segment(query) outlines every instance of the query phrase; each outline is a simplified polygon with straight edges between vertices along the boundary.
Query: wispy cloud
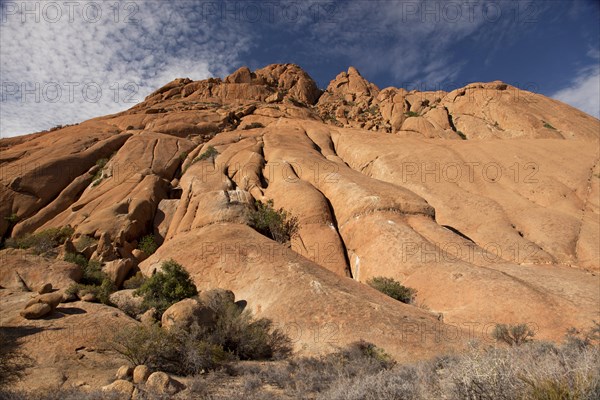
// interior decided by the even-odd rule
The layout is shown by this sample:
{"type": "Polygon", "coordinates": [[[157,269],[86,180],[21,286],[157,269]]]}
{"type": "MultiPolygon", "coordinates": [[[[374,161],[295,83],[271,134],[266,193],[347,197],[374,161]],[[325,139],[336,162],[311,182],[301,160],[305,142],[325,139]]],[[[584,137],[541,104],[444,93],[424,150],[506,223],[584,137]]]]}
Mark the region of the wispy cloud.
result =
{"type": "Polygon", "coordinates": [[[3,2],[1,8],[0,38],[2,95],[0,133],[5,137],[49,128],[55,125],[75,122],[129,108],[156,88],[177,77],[200,79],[215,75],[225,75],[239,59],[239,55],[249,47],[251,37],[243,24],[231,24],[225,29],[220,29],[221,20],[207,17],[191,2],[134,1],[122,2],[3,2]]]}
{"type": "Polygon", "coordinates": [[[566,103],[583,111],[595,117],[600,119],[600,65],[595,65],[590,67],[583,69],[572,82],[569,86],[554,93],[551,97],[566,103]]]}

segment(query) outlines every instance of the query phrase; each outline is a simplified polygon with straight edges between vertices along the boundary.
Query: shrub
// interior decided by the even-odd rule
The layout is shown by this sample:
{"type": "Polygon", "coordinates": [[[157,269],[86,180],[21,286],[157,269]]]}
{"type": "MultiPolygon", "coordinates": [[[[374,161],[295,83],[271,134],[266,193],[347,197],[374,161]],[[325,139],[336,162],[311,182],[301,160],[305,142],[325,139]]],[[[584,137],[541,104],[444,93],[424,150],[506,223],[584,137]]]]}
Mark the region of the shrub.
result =
{"type": "Polygon", "coordinates": [[[280,359],[289,356],[292,350],[291,341],[282,331],[273,328],[271,320],[264,318],[254,320],[250,311],[242,309],[235,304],[229,303],[222,303],[215,309],[217,318],[215,330],[207,333],[210,342],[221,346],[224,350],[233,354],[241,360],[253,360],[280,359]]]}
{"type": "Polygon", "coordinates": [[[19,218],[17,214],[13,213],[10,216],[4,217],[5,220],[11,224],[14,224],[18,222],[19,220],[19,218]]]}
{"type": "Polygon", "coordinates": [[[58,228],[52,228],[44,230],[40,232],[26,235],[20,238],[11,238],[6,240],[6,246],[15,248],[26,249],[32,248],[35,253],[40,254],[44,253],[62,244],[73,235],[74,229],[69,226],[58,228]]]}
{"type": "Polygon", "coordinates": [[[93,294],[98,301],[104,304],[113,306],[110,300],[110,295],[116,291],[116,287],[109,278],[104,278],[99,285],[78,283],[70,285],[65,292],[68,295],[75,295],[82,296],[88,293],[93,294]]]}
{"type": "Polygon", "coordinates": [[[418,117],[419,115],[419,113],[411,111],[409,111],[404,114],[408,117],[418,117]]]}
{"type": "Polygon", "coordinates": [[[460,136],[462,140],[467,140],[467,136],[461,131],[460,131],[455,132],[459,135],[459,138],[460,136]]]}
{"type": "Polygon", "coordinates": [[[543,121],[544,123],[543,127],[549,129],[553,130],[555,130],[557,129],[550,124],[550,123],[543,121]]]}
{"type": "Polygon", "coordinates": [[[135,275],[124,281],[123,286],[124,289],[139,289],[146,280],[146,277],[140,272],[142,271],[138,271],[135,275]]]}
{"type": "Polygon", "coordinates": [[[264,124],[263,124],[259,122],[253,122],[249,124],[243,127],[245,128],[242,129],[246,130],[260,128],[264,128],[264,124]]]}
{"type": "Polygon", "coordinates": [[[403,286],[400,282],[397,281],[392,278],[384,277],[374,277],[367,281],[368,285],[389,296],[397,300],[407,304],[411,304],[414,300],[416,296],[416,289],[411,288],[403,286]]]}
{"type": "Polygon", "coordinates": [[[156,272],[153,276],[149,278],[136,290],[135,295],[144,297],[143,305],[147,309],[155,307],[157,311],[158,318],[160,318],[166,309],[173,304],[186,298],[192,297],[198,294],[197,288],[191,279],[189,273],[179,264],[173,260],[169,260],[162,263],[162,271],[156,272]]]}
{"type": "Polygon", "coordinates": [[[493,332],[492,331],[492,336],[497,340],[505,343],[511,346],[516,345],[520,345],[531,340],[534,336],[534,332],[529,328],[527,324],[509,325],[501,324],[497,324],[493,332]]]}
{"type": "Polygon", "coordinates": [[[138,245],[138,249],[142,250],[146,255],[150,255],[154,253],[158,248],[159,247],[157,243],[156,242],[154,235],[150,234],[145,236],[141,238],[138,245]]]}
{"type": "Polygon", "coordinates": [[[192,164],[199,161],[205,160],[210,158],[214,159],[219,153],[218,152],[213,146],[208,146],[206,151],[201,154],[192,160],[192,164]]]}
{"type": "Polygon", "coordinates": [[[297,234],[299,227],[298,218],[291,215],[286,211],[281,208],[277,210],[273,208],[274,201],[270,200],[265,203],[258,201],[255,202],[256,210],[251,211],[249,215],[249,225],[262,234],[282,244],[287,243],[297,234]]]}
{"type": "Polygon", "coordinates": [[[93,260],[89,260],[81,254],[69,253],[65,253],[64,260],[78,265],[82,268],[83,276],[81,282],[82,284],[99,286],[107,277],[105,273],[101,269],[102,266],[100,262],[93,260]]]}

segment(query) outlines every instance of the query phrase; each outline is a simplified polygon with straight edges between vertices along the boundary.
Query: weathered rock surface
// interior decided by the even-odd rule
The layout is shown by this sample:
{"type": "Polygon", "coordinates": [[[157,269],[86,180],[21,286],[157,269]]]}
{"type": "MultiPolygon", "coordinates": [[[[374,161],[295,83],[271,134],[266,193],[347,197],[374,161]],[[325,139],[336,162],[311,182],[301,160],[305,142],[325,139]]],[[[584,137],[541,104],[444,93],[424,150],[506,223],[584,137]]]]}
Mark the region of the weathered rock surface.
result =
{"type": "Polygon", "coordinates": [[[189,298],[179,301],[171,306],[163,313],[161,321],[162,327],[166,329],[177,327],[189,328],[194,325],[197,325],[201,327],[209,327],[215,324],[215,314],[213,310],[206,305],[196,299],[189,298]]]}
{"type": "MultiPolygon", "coordinates": [[[[201,292],[198,298],[165,315],[163,325],[197,320],[197,309],[210,310],[212,302],[241,300],[259,317],[270,318],[292,337],[298,351],[311,354],[322,353],[362,338],[378,344],[401,361],[426,358],[456,349],[473,336],[485,339],[494,323],[531,323],[539,339],[560,340],[569,326],[584,329],[599,319],[600,251],[600,121],[560,102],[500,82],[474,83],[452,91],[419,92],[410,88],[378,88],[353,68],[341,73],[321,92],[307,73],[294,64],[278,64],[253,71],[243,67],[223,79],[213,78],[202,81],[177,79],[158,89],[132,109],[58,130],[0,141],[0,235],[5,238],[68,225],[74,227],[73,244],[87,257],[101,262],[118,285],[136,264],[149,277],[166,259],[175,259],[191,273],[201,292]],[[270,200],[299,218],[300,232],[286,245],[278,244],[246,226],[255,200],[270,200]],[[431,311],[395,301],[363,284],[372,276],[390,276],[418,290],[417,301],[431,311]],[[160,247],[151,257],[135,249],[141,238],[154,233],[160,247]],[[217,287],[233,291],[208,291],[217,287]],[[450,339],[443,332],[457,332],[450,339]]],[[[60,292],[81,278],[81,267],[57,259],[53,253],[35,256],[26,250],[0,250],[1,325],[26,332],[23,348],[39,363],[21,384],[36,387],[40,373],[56,386],[84,380],[100,387],[110,384],[117,366],[112,357],[89,349],[99,347],[97,330],[72,338],[62,332],[73,327],[108,327],[136,322],[115,308],[83,302],[34,307],[55,309],[51,317],[25,321],[21,315],[32,291],[47,283],[60,292]],[[41,332],[57,335],[55,347],[40,349],[41,332]]],[[[153,323],[150,314],[143,314],[143,323],[153,323]]],[[[164,375],[156,384],[164,388],[164,375]]]]}

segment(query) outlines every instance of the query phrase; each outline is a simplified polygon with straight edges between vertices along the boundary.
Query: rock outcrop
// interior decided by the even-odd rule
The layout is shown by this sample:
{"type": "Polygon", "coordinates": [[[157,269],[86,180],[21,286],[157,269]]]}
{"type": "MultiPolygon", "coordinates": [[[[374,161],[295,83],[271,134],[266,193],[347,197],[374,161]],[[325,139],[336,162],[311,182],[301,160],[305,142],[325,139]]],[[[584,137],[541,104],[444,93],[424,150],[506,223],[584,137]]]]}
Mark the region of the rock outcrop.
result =
{"type": "MultiPolygon", "coordinates": [[[[127,111],[21,139],[0,139],[0,234],[4,240],[69,225],[75,230],[63,248],[101,265],[117,287],[138,270],[150,277],[165,260],[173,259],[185,267],[200,290],[198,298],[177,303],[163,314],[162,326],[210,324],[220,302],[246,305],[257,317],[268,318],[290,336],[299,354],[323,354],[364,337],[402,361],[422,359],[456,350],[473,337],[486,341],[493,324],[527,322],[536,328],[536,338],[559,341],[569,327],[585,328],[599,318],[600,121],[561,102],[499,82],[475,83],[448,92],[376,87],[351,66],[321,91],[307,73],[294,64],[276,64],[255,71],[242,67],[227,77],[196,81],[176,78],[127,111]],[[278,243],[247,226],[256,201],[270,201],[298,218],[299,230],[289,243],[278,243]],[[364,284],[375,276],[391,277],[416,290],[418,307],[397,302],[364,284]],[[153,255],[139,250],[141,239],[152,234],[159,248],[153,255]]],[[[75,301],[57,309],[56,299],[83,277],[82,268],[52,251],[34,255],[30,250],[0,249],[0,326],[21,329],[28,323],[48,334],[77,327],[86,331],[74,337],[59,336],[51,349],[41,351],[42,332],[35,330],[22,338],[25,351],[36,356],[37,367],[52,385],[65,385],[92,376],[103,386],[132,395],[134,384],[124,379],[112,382],[118,363],[101,351],[100,331],[136,321],[114,307],[75,301]],[[31,299],[31,295],[47,283],[56,291],[31,299]]],[[[134,372],[132,379],[171,394],[181,388],[169,376],[134,372]]],[[[138,317],[146,324],[156,323],[153,311],[138,317]]],[[[129,296],[117,291],[114,303],[130,303],[129,296]]],[[[25,377],[22,385],[36,385],[34,375],[25,377]]]]}

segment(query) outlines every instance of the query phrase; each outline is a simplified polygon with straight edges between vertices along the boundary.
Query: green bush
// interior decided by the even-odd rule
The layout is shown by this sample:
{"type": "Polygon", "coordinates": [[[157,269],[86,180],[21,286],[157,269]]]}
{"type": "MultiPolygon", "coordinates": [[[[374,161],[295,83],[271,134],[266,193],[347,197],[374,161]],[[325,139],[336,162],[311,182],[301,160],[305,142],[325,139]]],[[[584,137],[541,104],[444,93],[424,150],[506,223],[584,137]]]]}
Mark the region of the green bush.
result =
{"type": "Polygon", "coordinates": [[[116,291],[116,287],[109,278],[104,278],[99,285],[79,283],[73,284],[67,288],[65,292],[68,296],[73,295],[82,296],[88,293],[90,293],[94,295],[97,301],[107,305],[112,305],[112,302],[110,300],[110,295],[116,291]]]}
{"type": "Polygon", "coordinates": [[[158,248],[159,247],[157,243],[153,234],[150,234],[145,236],[141,238],[138,245],[138,249],[143,251],[146,255],[150,255],[154,253],[158,248]]]}
{"type": "Polygon", "coordinates": [[[123,286],[124,289],[137,289],[141,287],[146,280],[146,277],[140,272],[142,271],[138,271],[135,275],[124,281],[123,286]]]}
{"type": "Polygon", "coordinates": [[[552,130],[556,130],[555,126],[554,128],[550,123],[544,121],[544,126],[543,124],[544,128],[546,128],[552,130]]]}
{"type": "Polygon", "coordinates": [[[199,161],[205,160],[211,158],[215,159],[214,158],[219,154],[217,150],[212,146],[208,146],[206,151],[196,157],[192,160],[192,164],[199,161]]]}
{"type": "Polygon", "coordinates": [[[180,375],[191,375],[215,368],[223,363],[234,359],[231,354],[224,351],[222,347],[208,342],[202,338],[202,331],[197,328],[187,331],[179,328],[163,329],[157,324],[140,324],[125,326],[108,339],[108,344],[132,365],[146,365],[152,369],[180,375]]]}
{"type": "Polygon", "coordinates": [[[69,286],[66,291],[66,295],[82,295],[86,293],[92,293],[98,301],[104,304],[111,305],[109,298],[111,294],[117,290],[115,286],[105,273],[103,272],[101,263],[95,260],[89,260],[81,254],[70,253],[66,253],[64,257],[65,261],[79,265],[82,269],[83,274],[80,282],[69,286]]]}
{"type": "Polygon", "coordinates": [[[297,234],[299,227],[298,218],[289,214],[289,213],[281,208],[277,210],[273,208],[274,201],[270,200],[265,203],[258,201],[255,202],[256,209],[251,211],[249,215],[249,225],[260,233],[280,243],[289,243],[292,238],[297,234]]]}
{"type": "Polygon", "coordinates": [[[153,276],[149,278],[136,290],[135,295],[144,297],[143,305],[147,309],[155,307],[159,319],[165,310],[173,304],[186,298],[192,297],[198,294],[197,288],[191,279],[189,273],[179,264],[172,260],[169,260],[162,263],[162,271],[156,272],[153,276]]]}
{"type": "Polygon", "coordinates": [[[66,240],[70,238],[74,233],[74,229],[69,226],[58,228],[52,228],[36,233],[26,235],[20,238],[12,238],[5,240],[6,247],[10,247],[24,249],[32,248],[35,253],[40,254],[47,252],[60,245],[64,244],[66,240]]]}
{"type": "Polygon", "coordinates": [[[411,288],[403,286],[401,283],[397,281],[392,278],[384,277],[374,277],[367,281],[368,285],[389,296],[397,300],[407,304],[411,304],[416,296],[416,289],[411,288]]]}
{"type": "Polygon", "coordinates": [[[520,345],[529,341],[533,338],[534,334],[533,330],[530,329],[527,324],[510,325],[502,324],[497,324],[493,332],[492,331],[492,336],[497,340],[505,343],[511,346],[516,345],[520,345]]]}
{"type": "Polygon", "coordinates": [[[409,111],[404,114],[408,117],[418,117],[419,115],[419,113],[411,111],[409,111]]]}

